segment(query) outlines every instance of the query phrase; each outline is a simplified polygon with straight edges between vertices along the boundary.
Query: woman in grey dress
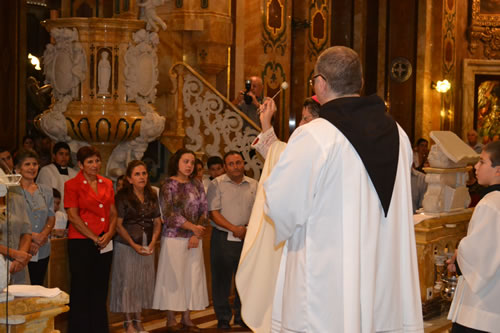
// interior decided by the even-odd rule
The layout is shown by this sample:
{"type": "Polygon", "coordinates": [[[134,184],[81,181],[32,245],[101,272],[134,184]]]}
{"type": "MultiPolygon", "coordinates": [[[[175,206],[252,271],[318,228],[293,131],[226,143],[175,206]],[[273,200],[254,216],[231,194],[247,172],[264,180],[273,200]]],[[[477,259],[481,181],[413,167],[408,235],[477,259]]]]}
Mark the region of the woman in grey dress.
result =
{"type": "Polygon", "coordinates": [[[25,201],[28,215],[32,229],[32,239],[30,249],[30,253],[32,257],[31,261],[28,265],[30,280],[32,285],[43,285],[48,265],[50,253],[50,242],[49,237],[55,224],[55,218],[52,188],[46,185],[34,183],[39,171],[38,155],[33,150],[25,150],[17,153],[15,159],[15,171],[22,176],[20,183],[21,192],[25,201]]]}
{"type": "Polygon", "coordinates": [[[152,303],[155,279],[154,259],[153,252],[161,230],[160,210],[157,196],[149,182],[146,166],[142,161],[133,160],[128,164],[124,186],[117,194],[115,198],[115,203],[118,213],[116,232],[119,234],[115,237],[113,259],[110,304],[110,312],[123,312],[125,317],[124,326],[127,333],[140,332],[145,332],[141,322],[141,311],[145,308],[151,308],[152,303]]]}

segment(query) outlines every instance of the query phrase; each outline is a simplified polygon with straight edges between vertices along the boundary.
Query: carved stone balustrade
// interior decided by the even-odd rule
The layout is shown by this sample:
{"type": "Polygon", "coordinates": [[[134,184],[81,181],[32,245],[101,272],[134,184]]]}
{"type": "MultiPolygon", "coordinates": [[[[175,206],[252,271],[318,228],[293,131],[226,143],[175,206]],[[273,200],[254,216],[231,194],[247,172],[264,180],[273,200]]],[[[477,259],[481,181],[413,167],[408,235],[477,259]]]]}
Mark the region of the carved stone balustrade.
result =
{"type": "Polygon", "coordinates": [[[223,156],[227,151],[234,150],[242,152],[245,162],[245,169],[248,175],[258,179],[263,162],[257,154],[251,154],[251,144],[260,131],[259,127],[220,93],[198,73],[185,63],[176,63],[171,69],[171,75],[175,78],[177,95],[176,108],[176,119],[171,120],[176,122],[175,130],[166,130],[166,135],[162,138],[162,142],[171,151],[175,151],[184,145],[195,152],[202,152],[209,156],[223,156]]]}

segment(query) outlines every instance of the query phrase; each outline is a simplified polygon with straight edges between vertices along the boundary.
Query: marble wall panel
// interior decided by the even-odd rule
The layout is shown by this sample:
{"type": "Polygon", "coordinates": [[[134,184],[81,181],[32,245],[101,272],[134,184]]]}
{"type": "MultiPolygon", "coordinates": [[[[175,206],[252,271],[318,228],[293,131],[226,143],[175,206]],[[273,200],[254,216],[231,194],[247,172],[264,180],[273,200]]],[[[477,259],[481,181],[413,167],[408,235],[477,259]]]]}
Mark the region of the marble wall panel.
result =
{"type": "MultiPolygon", "coordinates": [[[[235,43],[237,62],[235,66],[235,91],[244,90],[244,79],[253,76],[260,76],[264,84],[263,96],[273,96],[280,88],[282,82],[291,80],[291,50],[292,44],[291,31],[292,0],[250,0],[243,2],[237,2],[236,38],[235,43]]],[[[290,88],[277,95],[275,101],[279,110],[275,117],[274,125],[276,132],[280,138],[284,139],[288,138],[288,123],[290,108],[290,88]]]]}
{"type": "Polygon", "coordinates": [[[306,2],[297,0],[293,2],[294,18],[292,33],[293,42],[291,64],[292,68],[291,89],[292,98],[291,103],[289,125],[290,133],[297,126],[300,121],[303,102],[305,98],[310,97],[314,94],[309,82],[313,75],[316,61],[320,53],[330,46],[331,24],[331,0],[306,2]]]}
{"type": "Polygon", "coordinates": [[[433,130],[439,130],[440,122],[441,96],[436,90],[431,89],[431,82],[435,82],[443,79],[442,68],[442,16],[443,11],[442,7],[443,3],[439,1],[427,0],[420,3],[418,17],[417,61],[416,76],[417,83],[416,88],[415,115],[415,128],[414,141],[420,138],[424,138],[429,139],[429,132],[433,130]]]}

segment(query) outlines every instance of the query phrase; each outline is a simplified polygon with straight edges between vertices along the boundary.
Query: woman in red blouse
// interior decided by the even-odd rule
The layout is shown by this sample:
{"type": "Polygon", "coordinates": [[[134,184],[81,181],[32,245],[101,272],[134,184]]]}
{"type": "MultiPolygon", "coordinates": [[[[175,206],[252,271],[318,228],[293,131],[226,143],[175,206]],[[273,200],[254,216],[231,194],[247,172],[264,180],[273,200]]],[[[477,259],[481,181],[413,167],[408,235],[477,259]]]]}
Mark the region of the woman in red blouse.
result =
{"type": "Polygon", "coordinates": [[[78,149],[77,156],[78,164],[80,171],[74,178],[66,182],[64,188],[64,205],[67,211],[70,223],[68,237],[68,249],[71,278],[70,308],[68,329],[70,333],[81,332],[109,332],[106,305],[108,290],[108,284],[112,258],[112,237],[114,237],[117,214],[114,202],[114,192],[112,182],[98,174],[101,166],[100,153],[93,147],[88,146],[78,149]]]}

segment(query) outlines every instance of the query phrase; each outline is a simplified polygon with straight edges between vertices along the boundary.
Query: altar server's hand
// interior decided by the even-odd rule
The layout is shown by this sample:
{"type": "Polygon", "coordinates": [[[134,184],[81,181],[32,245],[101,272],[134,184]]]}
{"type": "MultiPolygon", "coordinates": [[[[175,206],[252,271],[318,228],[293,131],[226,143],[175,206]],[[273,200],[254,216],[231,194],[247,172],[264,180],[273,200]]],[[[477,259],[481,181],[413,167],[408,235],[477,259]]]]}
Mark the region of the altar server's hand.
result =
{"type": "Polygon", "coordinates": [[[456,272],[456,267],[455,263],[457,255],[457,250],[455,250],[455,252],[453,256],[445,262],[448,264],[447,268],[448,272],[452,272],[450,273],[456,272]]]}

